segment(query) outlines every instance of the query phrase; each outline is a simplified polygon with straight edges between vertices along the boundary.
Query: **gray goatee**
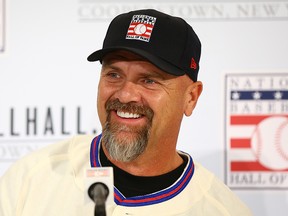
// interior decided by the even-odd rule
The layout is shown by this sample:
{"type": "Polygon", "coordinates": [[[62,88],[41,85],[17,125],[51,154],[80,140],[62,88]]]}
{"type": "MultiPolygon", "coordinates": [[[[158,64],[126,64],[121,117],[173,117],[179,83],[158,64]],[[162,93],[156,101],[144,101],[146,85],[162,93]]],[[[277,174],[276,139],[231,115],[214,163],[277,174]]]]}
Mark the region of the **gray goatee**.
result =
{"type": "Polygon", "coordinates": [[[107,119],[102,133],[102,143],[108,152],[111,158],[118,161],[125,162],[133,161],[135,159],[144,152],[147,146],[148,141],[154,113],[153,113],[152,109],[147,106],[130,103],[123,104],[118,99],[111,101],[106,102],[107,119]],[[111,122],[111,114],[110,114],[112,110],[115,110],[132,113],[136,113],[140,115],[144,115],[148,121],[146,125],[141,127],[129,127],[126,125],[111,122]],[[117,136],[121,131],[127,132],[128,135],[124,139],[117,136]]]}

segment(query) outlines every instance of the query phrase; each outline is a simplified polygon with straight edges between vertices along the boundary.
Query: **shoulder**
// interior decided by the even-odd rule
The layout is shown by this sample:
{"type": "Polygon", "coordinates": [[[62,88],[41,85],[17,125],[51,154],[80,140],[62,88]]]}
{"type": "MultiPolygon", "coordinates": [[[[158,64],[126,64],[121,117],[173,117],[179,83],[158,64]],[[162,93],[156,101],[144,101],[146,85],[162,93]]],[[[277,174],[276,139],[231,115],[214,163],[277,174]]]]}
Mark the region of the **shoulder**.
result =
{"type": "Polygon", "coordinates": [[[15,209],[22,208],[28,195],[32,196],[34,189],[42,185],[48,185],[52,187],[68,179],[73,182],[77,182],[78,173],[81,173],[81,169],[89,163],[89,158],[90,144],[93,138],[92,136],[81,135],[46,146],[27,155],[13,164],[4,175],[0,178],[0,215],[15,215],[15,209]],[[1,212],[1,211],[5,211],[5,213],[1,212]]]}
{"type": "Polygon", "coordinates": [[[93,137],[88,135],[82,135],[78,136],[75,136],[69,139],[64,140],[54,143],[30,153],[17,161],[13,164],[11,166],[4,175],[0,179],[0,183],[2,179],[15,179],[15,175],[23,179],[24,176],[31,175],[31,172],[35,172],[36,170],[51,164],[57,161],[61,161],[68,160],[73,157],[76,153],[79,154],[85,154],[89,153],[90,146],[91,140],[92,142],[93,137]]]}
{"type": "Polygon", "coordinates": [[[51,144],[37,150],[25,156],[16,162],[12,167],[15,166],[21,166],[21,164],[33,165],[37,162],[39,162],[48,158],[58,157],[67,155],[72,154],[73,154],[78,151],[88,150],[93,137],[88,135],[79,135],[63,140],[51,144]]]}
{"type": "Polygon", "coordinates": [[[194,174],[192,180],[194,187],[197,187],[198,193],[202,195],[198,197],[200,201],[211,207],[215,213],[218,212],[222,215],[241,216],[243,215],[248,216],[252,215],[251,211],[248,208],[233,191],[211,172],[204,167],[200,163],[194,162],[195,169],[194,174]]]}

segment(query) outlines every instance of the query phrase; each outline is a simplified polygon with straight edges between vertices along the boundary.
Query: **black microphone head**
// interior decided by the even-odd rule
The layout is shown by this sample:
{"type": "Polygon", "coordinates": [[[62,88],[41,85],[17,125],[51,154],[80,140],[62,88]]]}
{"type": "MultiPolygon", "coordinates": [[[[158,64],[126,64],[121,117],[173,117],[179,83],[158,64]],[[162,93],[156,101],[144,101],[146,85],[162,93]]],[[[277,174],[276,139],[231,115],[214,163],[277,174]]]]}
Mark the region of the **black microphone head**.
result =
{"type": "Polygon", "coordinates": [[[88,194],[91,199],[95,202],[95,206],[94,215],[101,216],[106,216],[106,208],[105,203],[109,194],[109,189],[107,185],[101,182],[94,182],[88,189],[88,194]]]}

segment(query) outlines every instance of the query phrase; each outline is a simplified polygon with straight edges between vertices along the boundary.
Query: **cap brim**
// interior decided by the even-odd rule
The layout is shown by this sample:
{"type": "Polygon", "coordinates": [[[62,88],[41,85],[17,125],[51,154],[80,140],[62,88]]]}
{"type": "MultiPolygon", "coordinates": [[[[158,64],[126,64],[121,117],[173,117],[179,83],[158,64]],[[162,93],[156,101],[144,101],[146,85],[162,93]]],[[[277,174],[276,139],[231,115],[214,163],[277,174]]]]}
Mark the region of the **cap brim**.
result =
{"type": "Polygon", "coordinates": [[[132,52],[146,59],[153,64],[165,72],[169,73],[169,74],[177,76],[181,76],[185,74],[185,72],[181,69],[174,65],[158,57],[147,52],[142,49],[137,49],[129,47],[124,47],[118,46],[120,47],[107,48],[96,51],[91,54],[87,57],[87,60],[91,62],[98,61],[102,61],[103,57],[107,54],[114,51],[120,50],[124,50],[132,52]]]}

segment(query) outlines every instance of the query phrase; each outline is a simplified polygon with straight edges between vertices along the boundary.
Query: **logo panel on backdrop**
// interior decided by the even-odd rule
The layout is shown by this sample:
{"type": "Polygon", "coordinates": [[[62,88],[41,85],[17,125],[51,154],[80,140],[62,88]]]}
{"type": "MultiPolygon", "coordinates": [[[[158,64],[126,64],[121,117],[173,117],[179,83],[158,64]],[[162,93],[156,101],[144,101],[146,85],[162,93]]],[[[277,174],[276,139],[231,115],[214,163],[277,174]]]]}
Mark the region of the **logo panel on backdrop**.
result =
{"type": "Polygon", "coordinates": [[[4,30],[5,24],[4,26],[5,22],[4,24],[5,17],[3,16],[5,16],[4,5],[4,0],[0,0],[0,52],[4,52],[4,35],[5,31],[4,33],[5,28],[4,30]]]}
{"type": "Polygon", "coordinates": [[[225,140],[227,153],[226,154],[226,183],[233,188],[252,188],[267,189],[288,188],[288,73],[278,73],[272,72],[263,74],[226,74],[225,79],[225,140]]]}

